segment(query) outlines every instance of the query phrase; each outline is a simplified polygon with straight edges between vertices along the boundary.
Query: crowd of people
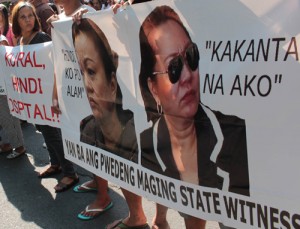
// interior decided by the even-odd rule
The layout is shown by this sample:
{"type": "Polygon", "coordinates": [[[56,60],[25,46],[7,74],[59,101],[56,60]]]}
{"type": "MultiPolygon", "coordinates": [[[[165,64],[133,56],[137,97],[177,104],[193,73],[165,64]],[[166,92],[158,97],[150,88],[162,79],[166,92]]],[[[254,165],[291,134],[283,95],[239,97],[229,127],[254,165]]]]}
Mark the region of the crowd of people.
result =
{"type": "MultiPolygon", "coordinates": [[[[93,114],[82,121],[81,132],[81,141],[90,144],[90,132],[94,133],[94,126],[98,124],[103,141],[95,145],[121,156],[136,163],[137,146],[134,132],[133,138],[128,139],[130,132],[134,131],[133,113],[115,104],[122,104],[122,94],[116,76],[118,65],[118,56],[111,48],[108,40],[102,31],[92,20],[82,19],[82,15],[87,12],[93,12],[112,8],[115,13],[122,4],[131,4],[145,2],[141,0],[118,1],[108,0],[56,0],[52,1],[44,0],[12,0],[8,5],[0,4],[0,45],[6,45],[10,46],[36,44],[51,41],[51,22],[67,17],[73,17],[74,22],[72,28],[73,42],[83,75],[85,88],[88,95],[99,94],[98,90],[108,91],[114,89],[112,96],[108,99],[113,105],[103,104],[101,112],[91,105],[93,114]],[[86,53],[101,67],[100,72],[95,71],[96,76],[92,79],[83,59],[86,53]],[[124,142],[130,146],[131,152],[125,152],[118,148],[118,141],[124,142]],[[96,77],[104,77],[106,80],[97,86],[96,77]],[[104,120],[109,120],[114,124],[114,128],[105,125],[104,120]],[[80,45],[88,40],[91,46],[80,45]],[[110,106],[107,110],[103,108],[110,106]]],[[[96,175],[90,181],[77,185],[79,178],[72,163],[64,157],[61,129],[45,125],[36,125],[36,129],[42,133],[49,153],[50,166],[38,175],[41,179],[63,172],[63,177],[54,188],[57,193],[66,191],[72,187],[75,193],[97,192],[95,200],[76,216],[82,220],[90,220],[111,209],[114,205],[108,193],[108,181],[96,175]]],[[[24,142],[20,123],[21,121],[10,115],[6,96],[0,95],[0,153],[8,153],[7,158],[14,159],[26,154],[26,150],[24,142]]],[[[113,222],[106,227],[109,229],[114,228],[143,229],[150,228],[143,210],[141,197],[127,190],[121,188],[129,209],[128,216],[124,219],[113,222]]],[[[176,27],[177,35],[190,44],[183,55],[191,55],[195,63],[188,63],[191,70],[197,76],[192,79],[198,80],[197,72],[199,59],[197,47],[191,40],[177,16],[172,15],[164,21],[158,22],[157,27],[166,31],[172,26],[176,27]]],[[[152,79],[145,78],[144,83],[148,89],[147,96],[151,95],[162,108],[162,112],[168,109],[163,102],[163,98],[159,98],[156,94],[159,89],[155,87],[159,84],[153,79],[157,75],[169,73],[169,81],[165,78],[159,78],[168,82],[171,86],[178,82],[183,66],[177,76],[170,73],[158,71],[154,69],[149,69],[153,75],[152,79]]],[[[157,204],[156,212],[151,224],[153,229],[166,229],[170,228],[166,218],[167,212],[167,207],[157,204]]],[[[186,228],[191,229],[205,228],[205,220],[179,213],[184,217],[186,228]]],[[[53,111],[57,113],[61,112],[58,105],[56,84],[54,82],[53,93],[53,111]]],[[[179,176],[184,180],[193,183],[198,183],[198,174],[179,176]]],[[[198,103],[200,99],[198,94],[193,102],[192,116],[201,108],[198,103]]],[[[141,37],[149,43],[149,48],[152,49],[152,37],[141,37]]],[[[150,27],[145,22],[141,32],[145,33],[150,27]]],[[[166,122],[171,121],[165,116],[166,122]]],[[[143,78],[139,82],[143,84],[143,78]]],[[[144,158],[143,163],[147,163],[144,158]]],[[[154,17],[151,21],[155,21],[154,17]]]]}

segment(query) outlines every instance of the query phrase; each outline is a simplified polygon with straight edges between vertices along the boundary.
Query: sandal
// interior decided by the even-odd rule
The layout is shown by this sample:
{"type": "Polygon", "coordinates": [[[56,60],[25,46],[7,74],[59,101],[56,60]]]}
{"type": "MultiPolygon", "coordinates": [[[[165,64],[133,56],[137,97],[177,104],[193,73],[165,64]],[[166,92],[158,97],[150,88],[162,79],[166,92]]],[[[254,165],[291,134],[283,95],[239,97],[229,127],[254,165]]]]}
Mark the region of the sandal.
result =
{"type": "Polygon", "coordinates": [[[86,184],[90,181],[88,181],[80,185],[75,186],[73,189],[74,192],[79,193],[93,192],[97,192],[97,188],[88,187],[86,184]]]}
{"type": "Polygon", "coordinates": [[[62,171],[61,167],[57,165],[52,165],[49,167],[44,171],[40,173],[39,173],[38,177],[41,178],[45,178],[61,173],[62,171]]]}
{"type": "Polygon", "coordinates": [[[1,145],[0,146],[0,153],[11,153],[13,149],[12,148],[9,144],[3,144],[1,145]]]}
{"type": "Polygon", "coordinates": [[[64,183],[60,181],[54,188],[56,193],[63,192],[69,189],[73,186],[79,182],[79,177],[75,176],[77,177],[71,177],[65,176],[64,178],[61,178],[64,179],[66,177],[67,177],[73,180],[72,181],[72,182],[68,184],[64,183]]]}
{"type": "Polygon", "coordinates": [[[111,201],[106,207],[102,209],[103,208],[99,209],[90,209],[88,205],[84,211],[85,213],[89,213],[91,212],[95,214],[93,215],[86,215],[83,213],[78,214],[77,217],[82,220],[89,220],[93,219],[98,216],[104,213],[113,207],[113,203],[111,201]]]}
{"type": "Polygon", "coordinates": [[[25,155],[26,151],[25,149],[22,153],[21,151],[20,153],[14,150],[13,149],[11,153],[7,155],[7,159],[14,159],[19,157],[23,155],[25,155]]]}
{"type": "Polygon", "coordinates": [[[144,225],[134,226],[129,226],[124,223],[123,224],[123,219],[122,219],[114,221],[112,224],[111,224],[105,227],[107,228],[104,229],[113,229],[117,228],[126,229],[150,229],[149,225],[147,224],[149,223],[142,224],[144,225]]]}

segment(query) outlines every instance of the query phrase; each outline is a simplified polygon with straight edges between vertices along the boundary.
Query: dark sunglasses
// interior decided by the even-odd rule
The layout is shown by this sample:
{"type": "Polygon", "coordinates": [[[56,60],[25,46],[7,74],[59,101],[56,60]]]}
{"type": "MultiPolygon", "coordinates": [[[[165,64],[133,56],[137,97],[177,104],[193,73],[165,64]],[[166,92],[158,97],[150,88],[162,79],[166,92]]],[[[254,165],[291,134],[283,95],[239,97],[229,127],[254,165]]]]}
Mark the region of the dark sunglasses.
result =
{"type": "Polygon", "coordinates": [[[182,70],[185,62],[185,60],[191,70],[194,71],[198,68],[199,64],[199,58],[200,60],[199,51],[197,46],[195,43],[191,43],[186,49],[183,56],[181,53],[179,54],[171,60],[168,66],[168,70],[167,71],[157,72],[153,72],[152,75],[154,76],[162,74],[168,74],[170,82],[173,84],[177,83],[181,75],[182,70]]]}

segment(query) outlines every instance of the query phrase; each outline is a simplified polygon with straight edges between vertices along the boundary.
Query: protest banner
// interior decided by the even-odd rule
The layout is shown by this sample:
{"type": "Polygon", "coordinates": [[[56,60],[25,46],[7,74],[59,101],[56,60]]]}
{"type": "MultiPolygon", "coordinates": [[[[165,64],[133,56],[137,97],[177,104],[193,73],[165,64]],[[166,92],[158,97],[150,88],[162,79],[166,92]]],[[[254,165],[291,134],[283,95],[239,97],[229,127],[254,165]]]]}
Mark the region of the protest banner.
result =
{"type": "Polygon", "coordinates": [[[299,30],[297,25],[300,15],[300,4],[293,0],[260,3],[256,1],[203,1],[157,1],[128,7],[116,15],[110,11],[87,14],[81,25],[73,24],[72,20],[54,23],[53,39],[54,45],[54,56],[60,107],[62,111],[61,126],[66,157],[84,168],[129,190],[184,213],[205,219],[218,221],[237,228],[300,228],[300,187],[297,177],[300,159],[298,139],[299,126],[296,122],[300,112],[296,100],[299,96],[299,30]]]}
{"type": "Polygon", "coordinates": [[[52,96],[54,77],[54,72],[53,61],[51,56],[52,48],[52,42],[48,42],[44,44],[41,44],[11,47],[9,46],[1,47],[0,59],[1,67],[1,75],[5,82],[8,101],[11,114],[21,119],[26,120],[30,123],[55,126],[57,127],[59,123],[59,119],[58,115],[54,114],[51,109],[52,103],[52,96]]]}

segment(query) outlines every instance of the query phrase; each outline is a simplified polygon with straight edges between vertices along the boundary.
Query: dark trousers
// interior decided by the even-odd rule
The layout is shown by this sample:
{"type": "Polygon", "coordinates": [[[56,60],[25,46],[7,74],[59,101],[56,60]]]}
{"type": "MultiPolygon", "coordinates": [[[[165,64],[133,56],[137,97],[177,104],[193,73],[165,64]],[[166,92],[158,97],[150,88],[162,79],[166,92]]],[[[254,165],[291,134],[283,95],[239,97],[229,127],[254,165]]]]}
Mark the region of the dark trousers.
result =
{"type": "Polygon", "coordinates": [[[76,175],[75,170],[73,164],[64,157],[64,153],[63,146],[61,131],[59,128],[52,127],[47,125],[36,125],[36,127],[42,134],[44,138],[49,152],[50,160],[51,165],[55,165],[61,166],[64,176],[68,176],[72,177],[76,175]]]}

